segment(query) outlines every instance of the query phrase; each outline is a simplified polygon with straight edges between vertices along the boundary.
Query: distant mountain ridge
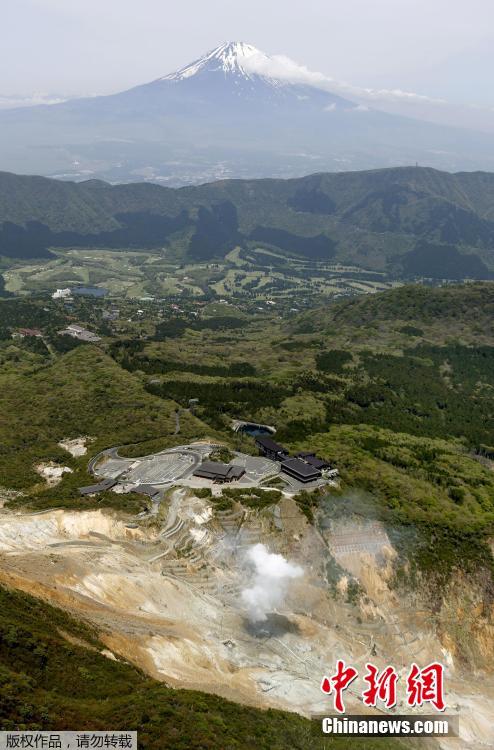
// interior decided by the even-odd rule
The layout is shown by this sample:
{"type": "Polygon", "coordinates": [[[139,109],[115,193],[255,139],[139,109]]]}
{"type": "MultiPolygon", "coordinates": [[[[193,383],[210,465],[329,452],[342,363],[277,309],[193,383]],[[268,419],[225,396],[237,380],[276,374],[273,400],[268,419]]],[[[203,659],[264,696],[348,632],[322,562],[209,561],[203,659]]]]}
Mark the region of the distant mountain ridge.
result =
{"type": "Polygon", "coordinates": [[[198,261],[224,258],[236,245],[248,252],[259,247],[274,250],[283,256],[344,263],[405,278],[422,277],[460,279],[465,278],[490,279],[494,270],[494,174],[480,173],[451,174],[423,168],[410,167],[375,171],[313,175],[293,180],[234,180],[176,189],[141,183],[116,185],[94,180],[78,183],[0,173],[0,255],[10,258],[49,257],[51,247],[149,248],[198,261]]]}
{"type": "Polygon", "coordinates": [[[448,170],[494,168],[494,137],[387,114],[355,103],[320,87],[318,76],[282,58],[272,57],[243,42],[227,42],[175,72],[115,94],[0,112],[0,169],[80,180],[93,176],[120,183],[138,179],[170,185],[195,184],[224,177],[293,177],[312,171],[372,168],[417,163],[448,170]]]}

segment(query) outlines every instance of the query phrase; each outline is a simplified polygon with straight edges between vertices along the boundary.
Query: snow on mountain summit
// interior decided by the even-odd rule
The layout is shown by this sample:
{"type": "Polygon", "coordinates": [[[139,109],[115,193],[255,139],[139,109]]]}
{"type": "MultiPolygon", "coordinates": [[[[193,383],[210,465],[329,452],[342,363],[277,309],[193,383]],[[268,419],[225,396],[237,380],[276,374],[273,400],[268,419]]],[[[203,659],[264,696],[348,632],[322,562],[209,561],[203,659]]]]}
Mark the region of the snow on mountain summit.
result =
{"type": "Polygon", "coordinates": [[[251,80],[261,78],[273,85],[280,85],[284,83],[302,83],[316,86],[324,80],[324,76],[318,73],[314,73],[284,56],[269,56],[254,46],[243,42],[226,42],[192,63],[166,76],[160,80],[178,81],[188,79],[202,73],[221,73],[251,80]]]}
{"type": "Polygon", "coordinates": [[[266,67],[269,63],[269,57],[252,45],[241,42],[226,42],[206,54],[197,60],[175,72],[164,77],[163,80],[173,80],[177,81],[190,78],[203,72],[239,75],[249,79],[256,75],[258,68],[266,67]]]}

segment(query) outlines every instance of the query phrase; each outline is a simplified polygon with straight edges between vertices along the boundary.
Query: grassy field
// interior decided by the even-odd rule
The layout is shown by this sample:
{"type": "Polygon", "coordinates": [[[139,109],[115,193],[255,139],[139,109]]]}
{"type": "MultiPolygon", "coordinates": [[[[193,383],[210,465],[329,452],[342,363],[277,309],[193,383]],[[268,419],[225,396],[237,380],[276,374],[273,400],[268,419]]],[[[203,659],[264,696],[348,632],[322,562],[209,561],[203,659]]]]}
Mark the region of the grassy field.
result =
{"type": "Polygon", "coordinates": [[[59,287],[68,287],[80,285],[103,286],[112,294],[133,298],[148,296],[184,295],[197,297],[210,290],[221,296],[285,299],[294,294],[299,297],[321,295],[331,297],[366,292],[373,292],[391,288],[394,284],[383,275],[375,274],[371,280],[365,280],[368,275],[359,269],[295,259],[288,261],[282,256],[262,250],[246,251],[238,248],[229,253],[224,260],[205,263],[177,262],[170,251],[140,251],[90,248],[56,249],[54,258],[37,262],[31,261],[13,263],[4,273],[6,292],[29,293],[50,292],[59,287]]]}

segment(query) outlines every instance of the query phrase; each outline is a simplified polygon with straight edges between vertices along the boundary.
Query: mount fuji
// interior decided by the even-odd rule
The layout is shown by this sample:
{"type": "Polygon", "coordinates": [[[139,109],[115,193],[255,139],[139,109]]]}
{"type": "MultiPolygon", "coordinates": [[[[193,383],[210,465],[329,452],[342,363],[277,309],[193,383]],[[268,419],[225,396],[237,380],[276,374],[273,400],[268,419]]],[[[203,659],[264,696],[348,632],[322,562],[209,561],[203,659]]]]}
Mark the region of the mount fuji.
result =
{"type": "Polygon", "coordinates": [[[494,169],[494,137],[431,124],[374,110],[329,92],[324,77],[283,57],[272,57],[243,42],[227,42],[175,72],[120,93],[0,112],[0,170],[45,175],[80,180],[96,177],[116,182],[143,180],[173,185],[204,182],[225,177],[291,177],[317,171],[335,171],[403,165],[417,163],[447,170],[494,169]]]}
{"type": "Polygon", "coordinates": [[[314,85],[319,79],[317,74],[312,74],[301,66],[297,66],[286,58],[272,58],[251,45],[241,42],[229,42],[218,47],[187,66],[154,82],[151,86],[155,86],[161,82],[165,84],[170,82],[181,87],[182,91],[197,91],[202,96],[218,105],[222,100],[230,107],[232,97],[240,104],[245,104],[248,109],[263,102],[267,105],[278,106],[283,103],[297,106],[306,109],[312,105],[319,109],[323,106],[332,107],[353,107],[354,105],[338,96],[322,91],[314,85]]]}

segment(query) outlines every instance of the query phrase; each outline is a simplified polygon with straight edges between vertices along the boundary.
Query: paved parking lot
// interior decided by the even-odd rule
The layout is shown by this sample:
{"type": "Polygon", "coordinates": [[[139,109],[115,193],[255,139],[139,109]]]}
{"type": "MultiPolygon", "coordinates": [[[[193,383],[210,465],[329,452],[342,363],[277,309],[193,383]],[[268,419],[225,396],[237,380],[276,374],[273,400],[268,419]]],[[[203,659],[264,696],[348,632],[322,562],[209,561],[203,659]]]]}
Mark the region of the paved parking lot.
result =
{"type": "Polygon", "coordinates": [[[116,478],[124,472],[129,470],[131,466],[135,463],[135,459],[109,458],[98,466],[95,472],[96,476],[103,476],[106,478],[116,478]]]}
{"type": "Polygon", "coordinates": [[[232,464],[244,467],[246,472],[245,476],[239,481],[259,482],[265,477],[270,476],[279,472],[279,464],[264,457],[254,457],[246,455],[238,456],[238,455],[233,459],[232,464]]]}
{"type": "Polygon", "coordinates": [[[130,482],[138,484],[149,484],[156,485],[168,483],[175,481],[191,471],[197,463],[196,458],[192,455],[184,453],[165,453],[141,461],[138,466],[126,472],[125,479],[130,482]]]}

